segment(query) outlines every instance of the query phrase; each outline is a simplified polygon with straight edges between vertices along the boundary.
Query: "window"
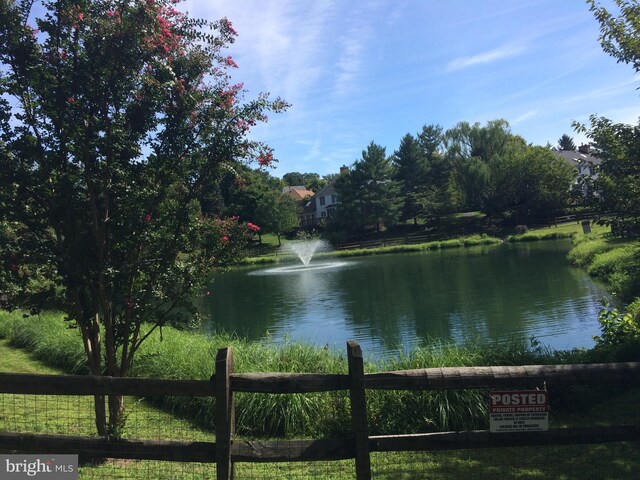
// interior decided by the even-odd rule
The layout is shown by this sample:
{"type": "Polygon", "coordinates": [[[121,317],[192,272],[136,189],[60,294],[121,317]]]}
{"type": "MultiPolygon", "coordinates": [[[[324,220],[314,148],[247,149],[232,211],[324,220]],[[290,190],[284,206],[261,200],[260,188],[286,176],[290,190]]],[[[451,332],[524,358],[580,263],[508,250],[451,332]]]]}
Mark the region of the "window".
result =
{"type": "Polygon", "coordinates": [[[326,211],[322,211],[321,213],[321,217],[325,217],[327,216],[327,212],[326,211]]]}
{"type": "Polygon", "coordinates": [[[319,201],[321,206],[324,206],[325,204],[325,196],[321,196],[320,198],[319,196],[319,201]]]}
{"type": "Polygon", "coordinates": [[[333,204],[337,203],[337,198],[335,194],[332,194],[331,197],[331,203],[333,204]]]}

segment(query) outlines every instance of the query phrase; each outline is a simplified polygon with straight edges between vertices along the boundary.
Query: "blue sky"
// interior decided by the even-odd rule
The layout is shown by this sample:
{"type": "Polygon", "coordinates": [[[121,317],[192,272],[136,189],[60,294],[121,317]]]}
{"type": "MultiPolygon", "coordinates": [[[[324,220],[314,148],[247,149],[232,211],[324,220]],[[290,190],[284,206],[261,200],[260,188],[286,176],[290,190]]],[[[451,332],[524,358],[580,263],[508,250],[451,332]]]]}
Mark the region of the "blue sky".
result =
{"type": "Polygon", "coordinates": [[[534,144],[555,144],[563,132],[572,135],[577,143],[585,139],[572,132],[571,121],[586,121],[592,112],[626,124],[637,122],[640,79],[629,65],[619,64],[602,51],[597,40],[599,27],[583,0],[506,0],[496,1],[462,0],[381,0],[377,1],[333,0],[188,0],[179,6],[194,16],[215,20],[226,15],[240,35],[228,52],[239,63],[233,79],[244,82],[250,97],[265,91],[291,102],[292,108],[255,130],[253,136],[272,145],[279,163],[273,174],[279,176],[290,171],[336,173],[342,164],[351,165],[372,140],[386,147],[388,155],[397,149],[402,135],[419,131],[424,124],[437,123],[448,129],[460,121],[483,122],[501,117],[509,121],[512,130],[534,144]]]}

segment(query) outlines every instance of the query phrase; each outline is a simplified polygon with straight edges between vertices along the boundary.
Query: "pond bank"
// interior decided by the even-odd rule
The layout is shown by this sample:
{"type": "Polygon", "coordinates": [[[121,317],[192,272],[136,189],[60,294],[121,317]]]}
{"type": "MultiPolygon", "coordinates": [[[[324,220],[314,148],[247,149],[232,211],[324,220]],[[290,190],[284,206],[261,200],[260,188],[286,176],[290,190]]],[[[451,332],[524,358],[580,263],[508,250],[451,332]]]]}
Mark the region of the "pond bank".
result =
{"type": "MultiPolygon", "coordinates": [[[[350,257],[400,253],[407,253],[442,249],[453,248],[460,248],[485,245],[499,245],[505,241],[512,242],[524,242],[544,240],[568,239],[582,234],[582,225],[573,221],[562,224],[534,229],[518,235],[511,235],[501,238],[486,233],[463,236],[446,240],[417,243],[403,243],[403,238],[389,239],[389,245],[385,245],[382,239],[383,245],[363,248],[353,248],[317,254],[320,259],[324,256],[350,257]]],[[[259,265],[279,262],[280,258],[277,253],[253,257],[248,257],[238,263],[240,265],[259,265]]],[[[594,233],[599,234],[609,231],[608,227],[599,226],[594,224],[592,228],[594,233]]]]}
{"type": "MultiPolygon", "coordinates": [[[[301,343],[288,343],[278,346],[268,345],[263,342],[249,342],[231,335],[220,334],[210,338],[194,333],[165,328],[161,339],[159,332],[151,336],[138,353],[132,376],[150,378],[209,379],[214,370],[216,350],[225,346],[234,347],[237,372],[255,372],[259,371],[345,374],[347,366],[344,352],[301,343]]],[[[305,435],[331,436],[348,434],[349,417],[347,396],[345,392],[282,396],[237,394],[237,427],[240,435],[261,436],[291,437],[305,435]]],[[[483,392],[394,392],[372,391],[369,396],[371,434],[486,428],[486,399],[483,392]]],[[[375,363],[367,362],[365,368],[367,372],[450,366],[502,365],[569,363],[580,363],[589,360],[589,351],[554,352],[543,350],[537,343],[515,342],[508,344],[471,344],[460,346],[445,344],[416,348],[409,354],[399,354],[395,358],[375,363]]],[[[62,313],[48,312],[36,317],[24,317],[19,313],[0,312],[0,337],[9,341],[10,345],[31,351],[41,361],[69,373],[86,373],[83,350],[77,331],[66,327],[62,313]]],[[[180,398],[155,399],[159,405],[202,426],[211,425],[211,416],[215,410],[212,398],[194,398],[186,402],[180,398]]],[[[556,398],[560,401],[566,393],[559,392],[556,398]]]]}

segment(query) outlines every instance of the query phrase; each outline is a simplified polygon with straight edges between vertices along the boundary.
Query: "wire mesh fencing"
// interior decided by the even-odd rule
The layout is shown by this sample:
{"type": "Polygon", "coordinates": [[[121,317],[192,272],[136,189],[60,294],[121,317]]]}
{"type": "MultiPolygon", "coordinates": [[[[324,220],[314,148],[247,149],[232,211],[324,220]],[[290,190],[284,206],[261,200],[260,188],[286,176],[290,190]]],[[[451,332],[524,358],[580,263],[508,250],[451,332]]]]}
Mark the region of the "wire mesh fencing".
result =
{"type": "MultiPolygon", "coordinates": [[[[637,452],[640,430],[637,408],[640,398],[640,390],[626,388],[640,380],[640,363],[427,369],[364,375],[361,363],[359,373],[349,366],[349,375],[279,374],[232,374],[230,349],[222,349],[216,364],[215,381],[184,381],[68,376],[37,376],[6,374],[0,383],[0,394],[0,443],[0,448],[13,451],[7,440],[21,439],[21,452],[46,444],[52,453],[66,438],[78,436],[86,458],[81,458],[80,478],[108,479],[113,478],[199,478],[276,479],[449,479],[454,478],[477,479],[636,479],[640,478],[640,463],[637,452]],[[485,388],[530,382],[542,378],[577,386],[578,397],[591,395],[607,401],[584,402],[594,407],[576,407],[574,413],[551,417],[549,431],[493,433],[489,431],[474,431],[368,436],[365,390],[485,388]],[[337,439],[279,440],[242,438],[234,434],[234,392],[284,394],[344,390],[348,388],[353,437],[337,439]],[[126,424],[121,432],[122,442],[96,436],[93,394],[126,394],[126,424]],[[216,396],[210,425],[195,425],[177,413],[158,408],[146,400],[178,396],[177,405],[188,405],[194,396],[216,396]],[[232,460],[235,476],[224,473],[232,460]],[[86,450],[97,442],[101,449],[86,450]],[[180,455],[173,455],[170,449],[179,449],[180,455]],[[130,454],[134,446],[142,447],[130,454]]],[[[565,403],[576,397],[565,396],[565,403]]]]}

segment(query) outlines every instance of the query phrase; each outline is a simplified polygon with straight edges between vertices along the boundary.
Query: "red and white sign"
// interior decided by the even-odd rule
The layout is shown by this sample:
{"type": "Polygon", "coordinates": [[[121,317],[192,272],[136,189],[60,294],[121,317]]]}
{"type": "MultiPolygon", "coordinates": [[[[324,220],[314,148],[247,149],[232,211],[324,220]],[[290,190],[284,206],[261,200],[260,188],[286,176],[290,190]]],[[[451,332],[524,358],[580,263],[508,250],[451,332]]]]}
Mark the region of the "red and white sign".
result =
{"type": "Polygon", "coordinates": [[[490,431],[494,433],[526,431],[548,431],[548,417],[549,407],[547,390],[520,390],[512,391],[490,392],[490,431]]]}

